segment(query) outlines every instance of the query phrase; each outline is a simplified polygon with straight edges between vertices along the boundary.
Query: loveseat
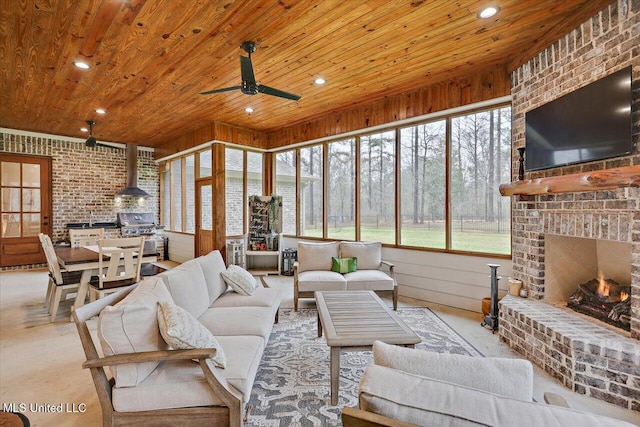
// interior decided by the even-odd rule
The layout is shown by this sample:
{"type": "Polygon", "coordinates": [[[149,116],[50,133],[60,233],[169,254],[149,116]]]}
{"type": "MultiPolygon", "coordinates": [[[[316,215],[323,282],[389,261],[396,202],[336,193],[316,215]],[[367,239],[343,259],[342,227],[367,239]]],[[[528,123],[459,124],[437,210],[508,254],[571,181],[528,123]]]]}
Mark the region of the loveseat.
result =
{"type": "Polygon", "coordinates": [[[257,286],[249,295],[242,295],[228,287],[221,274],[228,271],[218,250],[138,283],[133,290],[127,289],[82,307],[73,313],[87,358],[83,366],[91,369],[102,408],[104,425],[223,425],[242,426],[242,420],[262,355],[277,316],[281,296],[278,290],[257,286]],[[201,350],[176,350],[169,347],[165,335],[182,343],[204,336],[210,344],[201,350]],[[99,312],[98,337],[105,357],[99,357],[85,321],[99,312]],[[103,366],[110,368],[114,380],[109,381],[103,366]]]}
{"type": "MultiPolygon", "coordinates": [[[[344,407],[342,417],[344,427],[374,425],[405,426],[409,425],[486,426],[511,426],[534,427],[543,426],[620,427],[633,425],[618,420],[564,407],[533,402],[533,369],[530,362],[522,359],[486,358],[449,354],[442,354],[390,345],[377,341],[373,345],[374,362],[365,369],[359,385],[359,408],[344,407]]],[[[553,400],[565,400],[556,395],[553,400]]]]}
{"type": "Polygon", "coordinates": [[[393,264],[382,260],[382,246],[380,242],[347,242],[343,241],[322,243],[298,242],[298,260],[294,265],[294,310],[297,311],[299,298],[314,298],[314,291],[357,290],[368,290],[392,297],[394,310],[397,310],[397,287],[393,264]],[[339,271],[335,260],[343,261],[341,266],[346,266],[346,271],[339,271]]]}

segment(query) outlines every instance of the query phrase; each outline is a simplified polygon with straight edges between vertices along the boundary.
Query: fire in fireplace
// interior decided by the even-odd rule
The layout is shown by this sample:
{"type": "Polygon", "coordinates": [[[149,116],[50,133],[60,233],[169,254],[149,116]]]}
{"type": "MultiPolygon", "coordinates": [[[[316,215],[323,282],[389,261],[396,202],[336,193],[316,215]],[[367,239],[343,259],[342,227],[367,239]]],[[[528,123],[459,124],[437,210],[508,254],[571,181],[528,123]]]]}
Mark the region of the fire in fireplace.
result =
{"type": "Polygon", "coordinates": [[[579,285],[577,290],[571,295],[567,306],[574,310],[591,316],[615,326],[626,330],[630,330],[631,311],[630,285],[621,285],[610,279],[605,279],[603,273],[600,271],[597,279],[593,279],[583,284],[579,285]]]}

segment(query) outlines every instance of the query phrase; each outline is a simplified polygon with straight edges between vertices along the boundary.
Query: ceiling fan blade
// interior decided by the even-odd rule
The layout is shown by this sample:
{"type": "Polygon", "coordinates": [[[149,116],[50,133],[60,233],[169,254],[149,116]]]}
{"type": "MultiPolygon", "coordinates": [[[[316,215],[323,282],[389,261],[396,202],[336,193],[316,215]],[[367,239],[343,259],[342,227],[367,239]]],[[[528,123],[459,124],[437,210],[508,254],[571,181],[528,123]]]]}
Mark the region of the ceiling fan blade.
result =
{"type": "Polygon", "coordinates": [[[302,96],[293,94],[273,88],[268,86],[260,85],[258,87],[258,92],[291,100],[298,101],[302,96]]]}
{"type": "Polygon", "coordinates": [[[241,89],[241,86],[232,86],[234,87],[229,87],[211,90],[209,91],[199,93],[202,95],[207,95],[224,92],[228,91],[237,90],[241,89]]]}
{"type": "Polygon", "coordinates": [[[241,56],[240,57],[241,73],[242,81],[245,82],[255,83],[256,82],[252,64],[251,59],[247,57],[241,56]]]}

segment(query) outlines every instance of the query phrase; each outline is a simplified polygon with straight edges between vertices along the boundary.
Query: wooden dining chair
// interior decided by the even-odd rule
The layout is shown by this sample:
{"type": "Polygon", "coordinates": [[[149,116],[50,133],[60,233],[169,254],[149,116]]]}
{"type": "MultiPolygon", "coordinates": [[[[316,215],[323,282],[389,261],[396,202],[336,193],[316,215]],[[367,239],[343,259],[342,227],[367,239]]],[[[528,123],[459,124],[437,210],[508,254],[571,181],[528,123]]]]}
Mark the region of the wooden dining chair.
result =
{"type": "Polygon", "coordinates": [[[90,246],[97,245],[99,240],[103,238],[104,234],[104,228],[97,228],[93,229],[69,229],[69,234],[71,246],[73,248],[85,246],[90,246]]]}
{"type": "Polygon", "coordinates": [[[144,236],[136,237],[113,239],[102,239],[98,241],[99,253],[99,266],[97,276],[92,278],[89,284],[90,296],[91,301],[116,291],[125,286],[131,285],[140,281],[140,273],[143,254],[144,236]]]}
{"type": "Polygon", "coordinates": [[[49,269],[49,281],[47,291],[45,298],[45,305],[51,315],[51,322],[55,321],[60,302],[66,299],[68,294],[77,292],[80,282],[82,272],[69,272],[62,270],[58,262],[58,259],[50,237],[44,233],[40,233],[39,238],[43,248],[49,269]]]}

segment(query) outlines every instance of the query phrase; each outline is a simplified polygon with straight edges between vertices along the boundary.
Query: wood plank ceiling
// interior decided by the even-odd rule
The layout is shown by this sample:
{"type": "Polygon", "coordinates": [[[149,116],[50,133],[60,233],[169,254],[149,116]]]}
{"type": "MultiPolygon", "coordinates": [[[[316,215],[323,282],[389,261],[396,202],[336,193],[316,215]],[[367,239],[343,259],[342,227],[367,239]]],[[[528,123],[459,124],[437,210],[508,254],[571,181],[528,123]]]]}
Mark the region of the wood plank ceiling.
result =
{"type": "Polygon", "coordinates": [[[95,120],[94,136],[101,140],[157,146],[215,121],[261,131],[271,131],[345,109],[359,107],[384,98],[506,63],[510,71],[606,6],[611,1],[591,0],[401,0],[233,0],[215,1],[171,0],[7,0],[0,5],[0,127],[87,138],[80,130],[86,120],[95,120]],[[303,96],[298,103],[262,94],[248,96],[237,91],[205,96],[198,92],[240,84],[239,47],[244,40],[257,41],[258,49],[252,56],[257,82],[303,96]],[[489,3],[500,7],[500,12],[491,19],[477,19],[477,12],[489,3]],[[75,61],[87,61],[92,69],[82,71],[71,64],[75,61]],[[328,81],[323,87],[313,84],[319,75],[328,81]],[[97,107],[107,110],[106,116],[95,113],[97,107]],[[255,109],[251,116],[244,111],[245,106],[255,109]]]}

